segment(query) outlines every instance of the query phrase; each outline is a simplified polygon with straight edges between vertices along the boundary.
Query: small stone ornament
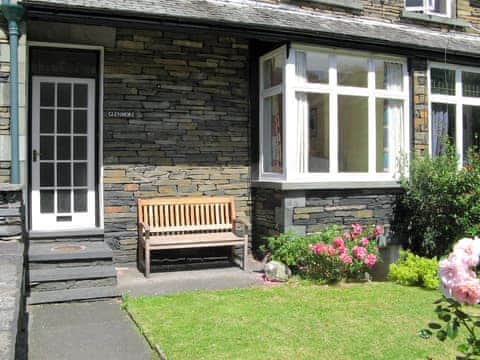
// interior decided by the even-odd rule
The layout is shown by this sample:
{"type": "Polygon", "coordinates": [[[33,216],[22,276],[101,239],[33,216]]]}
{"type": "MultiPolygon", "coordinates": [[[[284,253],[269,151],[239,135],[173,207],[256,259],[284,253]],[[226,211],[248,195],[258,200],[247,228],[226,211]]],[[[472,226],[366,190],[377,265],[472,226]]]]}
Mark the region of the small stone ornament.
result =
{"type": "Polygon", "coordinates": [[[288,266],[281,262],[277,261],[271,261],[266,263],[264,267],[264,271],[266,279],[270,281],[284,282],[288,280],[291,275],[291,271],[288,266]]]}

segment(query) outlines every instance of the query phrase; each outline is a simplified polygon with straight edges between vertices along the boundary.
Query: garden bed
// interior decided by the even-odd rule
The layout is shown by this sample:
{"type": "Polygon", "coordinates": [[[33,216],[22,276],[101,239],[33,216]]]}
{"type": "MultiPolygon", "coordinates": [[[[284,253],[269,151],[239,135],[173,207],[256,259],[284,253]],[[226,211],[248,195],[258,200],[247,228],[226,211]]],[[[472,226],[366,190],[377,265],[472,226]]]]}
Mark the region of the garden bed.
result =
{"type": "Polygon", "coordinates": [[[449,341],[441,343],[433,339],[423,340],[416,333],[434,318],[432,303],[439,297],[438,291],[430,291],[414,287],[406,287],[391,283],[371,283],[342,286],[289,285],[222,291],[204,291],[184,293],[170,296],[133,298],[126,300],[126,307],[152,345],[160,347],[169,360],[186,359],[386,359],[401,359],[408,355],[408,359],[455,359],[456,345],[449,341]]]}

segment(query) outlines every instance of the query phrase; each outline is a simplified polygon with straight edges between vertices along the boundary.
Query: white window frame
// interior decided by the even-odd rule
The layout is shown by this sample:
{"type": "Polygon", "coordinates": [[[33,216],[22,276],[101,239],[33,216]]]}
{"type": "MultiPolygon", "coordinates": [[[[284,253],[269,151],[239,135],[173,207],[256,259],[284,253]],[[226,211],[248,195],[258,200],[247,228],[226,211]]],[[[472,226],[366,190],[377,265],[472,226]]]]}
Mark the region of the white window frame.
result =
{"type": "Polygon", "coordinates": [[[467,72],[480,73],[480,68],[434,62],[428,62],[428,69],[427,77],[428,87],[428,96],[429,100],[428,105],[428,111],[429,115],[428,122],[428,134],[429,154],[433,157],[432,140],[432,103],[453,104],[456,106],[455,111],[455,145],[456,151],[459,157],[459,166],[462,166],[464,158],[463,149],[463,106],[480,106],[480,97],[469,97],[463,96],[462,79],[462,72],[467,72]],[[432,94],[431,83],[431,68],[450,70],[455,71],[455,95],[432,94]]]}
{"type": "MultiPolygon", "coordinates": [[[[288,182],[342,182],[363,181],[376,182],[398,180],[401,174],[391,165],[390,171],[384,173],[376,172],[376,109],[375,102],[377,98],[397,100],[403,101],[404,138],[403,142],[404,156],[408,160],[410,131],[409,78],[406,58],[382,55],[372,53],[298,44],[292,44],[289,52],[289,56],[286,60],[282,86],[283,90],[283,149],[283,159],[284,173],[273,177],[269,174],[263,173],[263,96],[260,92],[260,112],[259,116],[260,126],[260,158],[259,181],[281,180],[288,182]],[[296,153],[296,140],[297,124],[296,113],[297,105],[296,96],[297,92],[329,94],[329,157],[330,169],[328,173],[312,172],[298,173],[296,153]],[[368,109],[368,173],[338,172],[338,95],[366,96],[369,104],[368,109]],[[329,53],[329,84],[300,83],[296,82],[295,63],[295,50],[314,52],[329,53]],[[337,86],[336,56],[338,54],[368,56],[368,87],[337,86]],[[386,60],[402,64],[403,72],[403,90],[399,92],[394,92],[382,89],[376,89],[374,60],[386,60]]],[[[273,56],[273,52],[260,58],[260,88],[263,84],[263,61],[273,56]]],[[[308,159],[308,148],[304,152],[308,159]]]]}
{"type": "Polygon", "coordinates": [[[423,6],[407,6],[405,0],[405,9],[408,11],[417,12],[421,12],[425,14],[450,18],[452,15],[452,0],[445,0],[446,2],[446,13],[444,14],[432,11],[435,7],[433,3],[439,0],[423,0],[423,6]]]}

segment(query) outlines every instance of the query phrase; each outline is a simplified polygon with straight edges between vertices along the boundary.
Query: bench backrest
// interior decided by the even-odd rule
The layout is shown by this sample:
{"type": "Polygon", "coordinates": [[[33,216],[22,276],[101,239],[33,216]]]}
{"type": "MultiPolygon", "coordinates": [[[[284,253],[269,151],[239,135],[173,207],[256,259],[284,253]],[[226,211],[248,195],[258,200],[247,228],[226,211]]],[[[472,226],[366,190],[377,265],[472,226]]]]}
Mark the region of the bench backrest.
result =
{"type": "Polygon", "coordinates": [[[152,198],[154,199],[137,199],[138,220],[150,226],[150,232],[155,233],[177,233],[221,231],[231,231],[233,227],[233,221],[235,218],[235,206],[233,197],[206,197],[152,198]]]}

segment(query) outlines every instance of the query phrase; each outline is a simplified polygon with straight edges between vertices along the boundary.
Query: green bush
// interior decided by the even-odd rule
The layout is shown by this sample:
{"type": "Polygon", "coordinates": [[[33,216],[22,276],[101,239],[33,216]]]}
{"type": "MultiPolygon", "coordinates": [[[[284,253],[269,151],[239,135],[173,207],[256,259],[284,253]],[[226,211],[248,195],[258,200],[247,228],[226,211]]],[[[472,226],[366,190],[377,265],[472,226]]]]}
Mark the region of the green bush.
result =
{"type": "Polygon", "coordinates": [[[464,236],[474,236],[478,234],[480,229],[480,157],[472,151],[469,151],[464,162],[464,167],[458,168],[458,159],[454,147],[448,145],[445,154],[434,158],[414,158],[411,165],[409,178],[403,178],[402,183],[405,193],[399,207],[396,232],[405,240],[404,247],[410,249],[416,254],[428,257],[440,257],[448,253],[455,242],[464,236]]]}
{"type": "Polygon", "coordinates": [[[438,268],[438,262],[436,258],[431,259],[418,256],[408,251],[403,251],[400,258],[396,263],[390,265],[388,275],[389,279],[402,285],[419,286],[429,289],[439,289],[438,268]]]}

